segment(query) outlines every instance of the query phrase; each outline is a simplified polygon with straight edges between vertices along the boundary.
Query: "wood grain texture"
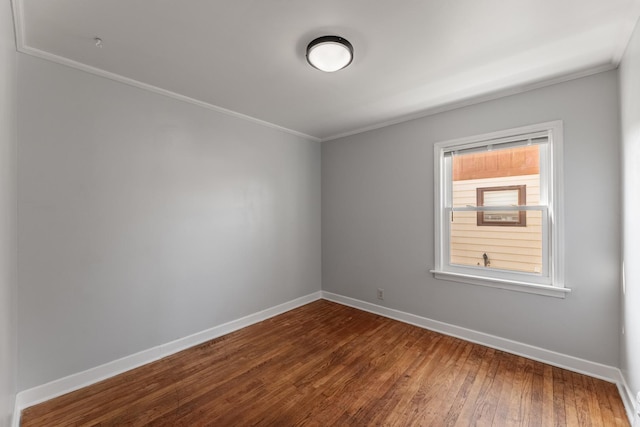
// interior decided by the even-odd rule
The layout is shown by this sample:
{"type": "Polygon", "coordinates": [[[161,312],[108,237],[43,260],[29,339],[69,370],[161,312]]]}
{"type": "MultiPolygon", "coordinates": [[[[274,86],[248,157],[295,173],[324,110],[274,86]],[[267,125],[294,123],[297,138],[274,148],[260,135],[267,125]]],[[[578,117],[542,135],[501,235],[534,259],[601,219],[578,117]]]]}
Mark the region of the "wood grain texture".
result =
{"type": "Polygon", "coordinates": [[[22,426],[282,426],[382,425],[387,426],[629,426],[617,388],[613,384],[327,301],[321,300],[101,382],[24,410],[22,414],[22,426]]]}

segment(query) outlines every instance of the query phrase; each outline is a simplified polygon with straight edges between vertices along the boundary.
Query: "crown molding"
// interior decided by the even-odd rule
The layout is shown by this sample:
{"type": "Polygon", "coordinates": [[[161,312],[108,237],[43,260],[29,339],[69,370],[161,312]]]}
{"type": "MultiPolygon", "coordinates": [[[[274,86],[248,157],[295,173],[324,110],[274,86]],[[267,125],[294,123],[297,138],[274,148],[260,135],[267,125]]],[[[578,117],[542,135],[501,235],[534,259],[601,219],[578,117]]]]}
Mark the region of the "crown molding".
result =
{"type": "Polygon", "coordinates": [[[514,95],[581,78],[615,69],[618,67],[618,63],[608,63],[587,69],[531,83],[514,86],[510,88],[499,90],[482,95],[468,97],[461,100],[426,108],[418,112],[405,115],[389,120],[322,138],[320,142],[325,142],[343,138],[378,129],[426,117],[461,108],[514,95]]]}
{"type": "MultiPolygon", "coordinates": [[[[587,69],[527,84],[517,85],[510,88],[495,91],[482,95],[475,95],[445,104],[428,107],[419,111],[325,137],[318,137],[301,132],[190,97],[130,78],[44,51],[27,45],[25,35],[24,11],[22,5],[23,0],[11,0],[13,8],[17,50],[21,53],[47,60],[158,94],[220,113],[316,142],[325,142],[343,138],[445,112],[517,94],[610,70],[617,68],[625,51],[626,47],[633,32],[630,23],[625,26],[626,31],[621,31],[618,47],[612,56],[611,62],[587,69]]],[[[640,15],[640,1],[633,10],[636,15],[640,15]]]]}
{"type": "Polygon", "coordinates": [[[16,47],[18,52],[73,68],[92,74],[171,98],[207,109],[213,111],[286,133],[309,140],[316,142],[321,142],[320,138],[291,129],[228,109],[203,101],[149,84],[95,67],[38,49],[28,46],[25,41],[24,26],[24,15],[22,5],[22,0],[11,0],[14,12],[14,22],[16,38],[16,47]]]}

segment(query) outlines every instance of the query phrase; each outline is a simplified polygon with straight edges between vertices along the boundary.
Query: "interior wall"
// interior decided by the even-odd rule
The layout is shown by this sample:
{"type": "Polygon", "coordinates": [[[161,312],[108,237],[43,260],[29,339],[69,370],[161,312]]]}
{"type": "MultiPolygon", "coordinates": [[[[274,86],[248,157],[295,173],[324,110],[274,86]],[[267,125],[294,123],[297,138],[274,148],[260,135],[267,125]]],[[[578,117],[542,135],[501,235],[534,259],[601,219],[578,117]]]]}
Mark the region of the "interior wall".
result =
{"type": "Polygon", "coordinates": [[[16,52],[11,5],[10,1],[1,1],[0,6],[0,426],[10,426],[16,391],[17,346],[16,305],[16,255],[17,188],[16,184],[17,114],[17,91],[16,52]]]}
{"type": "Polygon", "coordinates": [[[616,71],[610,71],[328,142],[322,144],[322,181],[323,289],[335,293],[595,362],[619,366],[620,191],[619,112],[616,71]],[[434,205],[433,146],[436,142],[555,120],[564,121],[565,258],[566,284],[573,291],[563,299],[434,279],[429,271],[434,265],[434,205]],[[384,288],[384,301],[376,300],[376,288],[384,288]]]}
{"type": "Polygon", "coordinates": [[[320,144],[290,134],[25,55],[18,55],[19,99],[18,205],[20,214],[18,249],[20,282],[18,320],[19,357],[18,390],[27,389],[180,338],[317,291],[321,290],[320,213],[320,144]]]}
{"type": "Polygon", "coordinates": [[[640,216],[640,137],[640,26],[637,26],[620,66],[620,82],[623,178],[624,187],[623,194],[623,256],[625,273],[622,297],[622,320],[623,332],[621,336],[621,370],[634,396],[640,392],[640,225],[637,220],[640,216]]]}

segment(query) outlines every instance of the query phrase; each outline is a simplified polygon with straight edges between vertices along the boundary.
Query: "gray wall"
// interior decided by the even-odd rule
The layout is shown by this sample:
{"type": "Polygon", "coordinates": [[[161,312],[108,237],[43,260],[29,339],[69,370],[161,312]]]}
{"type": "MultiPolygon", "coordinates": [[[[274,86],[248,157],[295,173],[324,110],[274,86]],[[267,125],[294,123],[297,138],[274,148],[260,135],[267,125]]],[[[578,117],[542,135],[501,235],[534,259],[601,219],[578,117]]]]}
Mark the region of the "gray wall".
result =
{"type": "Polygon", "coordinates": [[[620,71],[620,84],[623,168],[624,183],[623,208],[624,219],[623,224],[624,237],[623,256],[625,267],[625,291],[622,296],[622,319],[624,331],[621,336],[621,369],[629,386],[634,394],[640,392],[640,225],[638,221],[640,215],[640,26],[636,26],[635,31],[621,64],[620,71]]]}
{"type": "Polygon", "coordinates": [[[18,55],[19,97],[18,206],[19,210],[18,249],[20,285],[18,299],[19,391],[230,321],[321,289],[320,215],[320,144],[289,134],[32,57],[18,55]]]}
{"type": "Polygon", "coordinates": [[[444,322],[612,366],[619,366],[620,195],[619,113],[616,70],[427,117],[322,144],[322,165],[323,289],[444,322]],[[566,283],[573,291],[566,300],[434,279],[428,271],[434,264],[433,195],[433,146],[435,142],[558,119],[564,122],[564,166],[566,231],[566,283]],[[376,288],[384,288],[385,300],[381,302],[376,299],[376,288]]]}
{"type": "Polygon", "coordinates": [[[16,54],[11,5],[10,1],[1,1],[0,6],[0,426],[9,426],[13,409],[16,389],[15,374],[17,365],[16,310],[16,223],[17,211],[16,172],[17,162],[16,158],[17,140],[17,91],[16,54]]]}

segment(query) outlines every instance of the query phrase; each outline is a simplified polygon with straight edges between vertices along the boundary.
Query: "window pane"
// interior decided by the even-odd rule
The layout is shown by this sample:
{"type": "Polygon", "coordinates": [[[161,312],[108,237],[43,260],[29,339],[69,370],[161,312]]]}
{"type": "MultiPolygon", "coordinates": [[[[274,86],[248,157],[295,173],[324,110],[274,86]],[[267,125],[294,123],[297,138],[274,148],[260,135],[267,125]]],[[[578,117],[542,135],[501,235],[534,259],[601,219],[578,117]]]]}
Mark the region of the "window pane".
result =
{"type": "MultiPolygon", "coordinates": [[[[526,205],[526,185],[509,185],[511,186],[489,187],[483,187],[477,188],[477,206],[488,207],[521,206],[526,205]]],[[[477,226],[493,226],[497,225],[504,226],[526,226],[526,215],[522,212],[504,210],[500,211],[497,210],[493,211],[488,211],[478,212],[477,217],[478,219],[477,226]]]]}
{"type": "Polygon", "coordinates": [[[453,219],[450,224],[450,263],[456,265],[471,266],[492,269],[497,269],[533,273],[541,273],[543,268],[542,235],[542,211],[536,211],[513,211],[517,215],[522,212],[526,214],[526,227],[477,226],[476,216],[478,212],[470,211],[468,212],[454,212],[453,219]]]}
{"type": "MultiPolygon", "coordinates": [[[[542,211],[509,211],[498,210],[455,212],[450,216],[450,264],[532,273],[541,273],[543,268],[542,233],[542,211]]],[[[454,155],[452,163],[452,207],[540,205],[540,145],[532,145],[489,151],[454,155]]]]}
{"type": "MultiPolygon", "coordinates": [[[[477,188],[515,186],[526,185],[526,205],[538,205],[540,201],[540,150],[543,145],[532,145],[491,151],[454,155],[452,163],[452,201],[453,207],[477,206],[476,192],[477,188]]],[[[505,193],[493,196],[487,193],[487,197],[508,197],[505,193]]],[[[497,205],[485,202],[485,206],[497,205]]],[[[505,203],[509,205],[519,203],[505,203]]]]}
{"type": "Polygon", "coordinates": [[[519,212],[515,211],[491,211],[481,213],[483,220],[484,224],[497,223],[509,223],[518,222],[519,218],[519,212]]]}
{"type": "Polygon", "coordinates": [[[484,192],[484,201],[483,206],[501,206],[518,205],[519,197],[519,191],[516,189],[507,189],[503,190],[488,190],[484,192]]]}

